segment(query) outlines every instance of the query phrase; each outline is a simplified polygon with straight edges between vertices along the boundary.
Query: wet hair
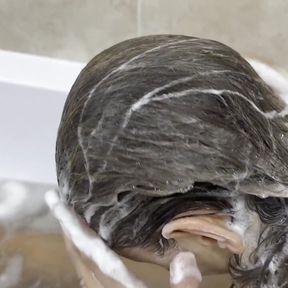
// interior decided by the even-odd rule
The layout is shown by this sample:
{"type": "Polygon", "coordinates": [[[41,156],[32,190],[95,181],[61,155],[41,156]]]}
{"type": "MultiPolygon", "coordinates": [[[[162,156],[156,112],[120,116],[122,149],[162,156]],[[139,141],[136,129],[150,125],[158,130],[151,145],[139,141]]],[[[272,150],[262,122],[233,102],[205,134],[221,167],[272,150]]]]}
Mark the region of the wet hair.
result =
{"type": "Polygon", "coordinates": [[[257,215],[261,223],[256,250],[252,251],[248,262],[236,255],[231,260],[231,272],[238,287],[268,287],[272,283],[278,287],[288,287],[287,260],[288,255],[287,236],[287,201],[284,197],[288,182],[287,118],[285,112],[286,105],[237,52],[223,44],[210,40],[178,35],[158,35],[137,38],[122,42],[104,51],[91,60],[79,75],[70,92],[65,105],[59,129],[56,150],[57,171],[60,194],[110,246],[117,250],[128,247],[148,247],[161,254],[173,244],[161,237],[161,230],[166,223],[183,212],[197,213],[200,209],[209,208],[207,213],[231,214],[235,222],[246,222],[248,215],[257,215]],[[239,202],[247,213],[239,212],[239,202]]]}

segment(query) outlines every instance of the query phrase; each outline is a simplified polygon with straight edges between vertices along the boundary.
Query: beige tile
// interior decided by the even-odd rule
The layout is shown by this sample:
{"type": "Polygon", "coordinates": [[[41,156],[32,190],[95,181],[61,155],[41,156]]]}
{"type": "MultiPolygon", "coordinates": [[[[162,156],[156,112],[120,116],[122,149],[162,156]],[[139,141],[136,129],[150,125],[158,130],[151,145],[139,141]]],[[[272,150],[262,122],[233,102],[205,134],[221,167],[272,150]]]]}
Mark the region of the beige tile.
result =
{"type": "Polygon", "coordinates": [[[137,25],[137,2],[133,0],[40,0],[0,0],[0,49],[5,49],[51,56],[77,60],[86,61],[103,49],[108,47],[122,40],[136,36],[137,30],[136,23],[137,25]]]}
{"type": "Polygon", "coordinates": [[[288,24],[288,1],[284,0],[243,0],[239,1],[223,0],[148,0],[141,0],[141,30],[143,34],[156,34],[160,33],[181,34],[191,35],[219,40],[231,46],[243,54],[247,55],[251,55],[288,69],[288,57],[286,56],[288,49],[288,34],[287,30],[288,24]]]}

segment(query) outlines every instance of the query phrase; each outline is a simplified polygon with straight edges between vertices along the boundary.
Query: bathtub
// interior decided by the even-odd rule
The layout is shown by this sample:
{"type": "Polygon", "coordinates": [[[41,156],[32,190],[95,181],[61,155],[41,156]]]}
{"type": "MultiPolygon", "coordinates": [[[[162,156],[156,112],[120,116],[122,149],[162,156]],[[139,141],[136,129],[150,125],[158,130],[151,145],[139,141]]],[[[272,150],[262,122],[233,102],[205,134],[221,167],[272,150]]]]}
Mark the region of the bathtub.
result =
{"type": "MultiPolygon", "coordinates": [[[[85,64],[11,52],[0,50],[0,129],[1,133],[0,144],[0,238],[0,251],[4,256],[5,269],[0,272],[0,287],[8,287],[19,285],[24,288],[35,287],[42,281],[61,287],[78,287],[78,279],[65,248],[58,224],[49,212],[44,200],[44,193],[56,184],[56,176],[54,159],[56,136],[64,103],[72,84],[85,64]],[[2,177],[14,180],[1,180],[2,177]]],[[[286,78],[270,67],[260,62],[253,60],[249,60],[251,64],[263,79],[288,103],[288,83],[286,78]]],[[[202,287],[228,287],[230,283],[230,275],[214,275],[206,277],[202,287]]],[[[134,270],[143,273],[145,266],[140,263],[133,262],[134,270]]],[[[153,266],[155,276],[161,275],[161,269],[153,266]]],[[[160,280],[150,278],[152,284],[160,280]]],[[[126,259],[126,264],[130,261],[126,259]]]]}
{"type": "Polygon", "coordinates": [[[72,84],[85,64],[61,60],[0,50],[0,129],[1,133],[0,142],[0,178],[6,178],[45,183],[56,183],[56,176],[54,159],[56,135],[64,103],[72,84]]]}
{"type": "Polygon", "coordinates": [[[49,283],[49,287],[80,287],[78,279],[64,245],[58,223],[50,213],[44,199],[44,193],[56,184],[56,176],[54,156],[57,131],[64,103],[68,93],[72,85],[84,64],[0,50],[0,195],[0,248],[1,256],[0,287],[39,287],[39,283],[49,283]],[[58,255],[58,261],[53,260],[54,255],[58,255]]]}

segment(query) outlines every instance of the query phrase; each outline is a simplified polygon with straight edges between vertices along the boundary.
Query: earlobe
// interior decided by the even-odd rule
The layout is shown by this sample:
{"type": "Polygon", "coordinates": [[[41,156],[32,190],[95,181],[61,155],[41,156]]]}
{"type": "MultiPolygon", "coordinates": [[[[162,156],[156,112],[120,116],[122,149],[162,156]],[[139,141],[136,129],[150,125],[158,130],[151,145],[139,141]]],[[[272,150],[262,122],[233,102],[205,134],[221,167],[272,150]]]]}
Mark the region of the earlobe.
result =
{"type": "Polygon", "coordinates": [[[195,236],[199,236],[202,245],[208,246],[213,245],[217,245],[221,248],[226,248],[234,254],[240,254],[244,248],[242,238],[239,234],[231,230],[227,224],[227,216],[207,215],[202,215],[198,216],[191,216],[177,219],[173,220],[164,226],[162,233],[163,237],[167,239],[178,239],[185,235],[190,234],[195,236]]]}

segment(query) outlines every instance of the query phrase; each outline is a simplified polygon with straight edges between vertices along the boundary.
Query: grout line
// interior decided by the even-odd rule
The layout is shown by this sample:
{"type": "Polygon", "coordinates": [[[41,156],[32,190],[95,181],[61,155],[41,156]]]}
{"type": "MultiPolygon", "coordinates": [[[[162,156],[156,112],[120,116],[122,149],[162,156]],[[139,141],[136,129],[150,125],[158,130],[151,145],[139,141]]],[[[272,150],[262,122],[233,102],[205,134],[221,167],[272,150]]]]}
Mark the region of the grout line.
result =
{"type": "Polygon", "coordinates": [[[142,36],[142,0],[137,0],[137,36],[142,36]]]}

